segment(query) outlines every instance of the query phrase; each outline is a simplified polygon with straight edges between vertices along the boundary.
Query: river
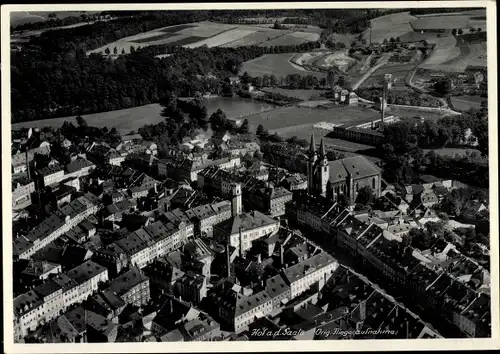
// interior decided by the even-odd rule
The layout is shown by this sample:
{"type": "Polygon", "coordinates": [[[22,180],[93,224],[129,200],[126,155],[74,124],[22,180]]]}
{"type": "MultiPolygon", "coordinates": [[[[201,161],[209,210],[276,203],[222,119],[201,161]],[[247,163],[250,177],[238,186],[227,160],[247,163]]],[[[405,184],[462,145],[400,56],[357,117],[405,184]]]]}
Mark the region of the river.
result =
{"type": "MultiPolygon", "coordinates": [[[[103,127],[105,126],[110,129],[114,127],[122,134],[126,134],[132,131],[136,131],[143,126],[147,124],[155,124],[160,122],[163,118],[160,114],[162,109],[159,104],[151,104],[142,106],[119,110],[85,115],[82,116],[87,122],[89,126],[103,127]]],[[[235,97],[231,98],[226,97],[204,98],[208,114],[209,115],[219,109],[223,110],[228,118],[236,118],[255,113],[271,110],[275,108],[272,104],[261,102],[248,98],[235,97]]],[[[12,124],[13,131],[24,127],[29,128],[34,127],[39,128],[48,127],[60,127],[65,121],[69,121],[76,125],[76,116],[65,117],[33,121],[12,124]]]]}

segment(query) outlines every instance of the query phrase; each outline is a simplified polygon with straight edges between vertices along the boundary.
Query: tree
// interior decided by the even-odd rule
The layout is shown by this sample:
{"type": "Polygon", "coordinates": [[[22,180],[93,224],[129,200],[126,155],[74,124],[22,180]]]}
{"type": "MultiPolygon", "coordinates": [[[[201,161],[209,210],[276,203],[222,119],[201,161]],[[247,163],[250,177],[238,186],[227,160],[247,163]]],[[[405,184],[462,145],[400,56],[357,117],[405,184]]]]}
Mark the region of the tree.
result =
{"type": "Polygon", "coordinates": [[[338,77],[337,84],[338,85],[341,87],[344,87],[345,83],[345,77],[341,75],[341,76],[338,77]]]}
{"type": "Polygon", "coordinates": [[[136,50],[134,46],[132,46],[134,45],[130,46],[130,53],[134,53],[136,50]]]}
{"type": "Polygon", "coordinates": [[[481,32],[482,30],[479,26],[477,29],[477,32],[481,32]]]}
{"type": "Polygon", "coordinates": [[[83,127],[87,127],[88,125],[84,118],[82,118],[79,114],[76,118],[76,123],[77,121],[78,126],[83,127]]]}
{"type": "Polygon", "coordinates": [[[449,214],[457,216],[460,216],[465,206],[470,199],[471,193],[469,189],[459,188],[460,189],[455,189],[450,192],[447,196],[443,204],[449,214]]]}
{"type": "Polygon", "coordinates": [[[336,82],[336,78],[334,72],[330,70],[327,74],[327,82],[331,89],[333,90],[333,88],[336,82]]]}
{"type": "Polygon", "coordinates": [[[395,43],[395,38],[393,37],[390,38],[390,43],[395,43]]]}
{"type": "Polygon", "coordinates": [[[211,126],[212,130],[215,131],[227,131],[227,128],[229,123],[226,117],[226,114],[220,109],[219,109],[211,115],[209,119],[211,126]]]}
{"type": "Polygon", "coordinates": [[[250,84],[250,83],[252,79],[252,78],[248,73],[246,70],[241,77],[240,80],[241,83],[247,85],[245,84],[250,84]]]}
{"type": "Polygon", "coordinates": [[[370,205],[373,200],[373,191],[370,186],[365,186],[361,188],[360,188],[357,195],[356,199],[356,203],[361,204],[364,206],[366,206],[370,205]]]}
{"type": "Polygon", "coordinates": [[[399,35],[396,39],[396,42],[399,43],[401,42],[399,35]]]}
{"type": "Polygon", "coordinates": [[[452,29],[452,32],[451,32],[453,36],[456,36],[457,33],[457,29],[452,29]]]}
{"type": "Polygon", "coordinates": [[[463,30],[460,28],[458,31],[458,35],[462,35],[463,34],[463,30]]]}
{"type": "Polygon", "coordinates": [[[472,27],[471,29],[470,27],[470,33],[474,33],[476,30],[476,29],[472,27]]]}
{"type": "Polygon", "coordinates": [[[194,146],[191,152],[194,153],[200,153],[204,151],[203,148],[199,147],[201,146],[195,145],[197,146],[194,146]]]}
{"type": "Polygon", "coordinates": [[[126,54],[124,47],[123,49],[122,47],[121,54],[126,54]]]}
{"type": "Polygon", "coordinates": [[[428,249],[434,244],[435,240],[426,230],[416,228],[412,228],[409,233],[409,236],[411,236],[411,242],[412,246],[423,251],[428,249]]]}
{"type": "Polygon", "coordinates": [[[384,38],[383,43],[384,44],[388,44],[388,42],[387,38],[384,38]]]}
{"type": "Polygon", "coordinates": [[[110,54],[110,49],[108,48],[105,49],[105,54],[108,55],[110,54]]]}
{"type": "Polygon", "coordinates": [[[259,138],[267,138],[269,135],[268,131],[264,128],[262,124],[261,124],[257,127],[256,134],[259,138]]]}
{"type": "Polygon", "coordinates": [[[248,119],[244,119],[243,123],[242,124],[239,129],[239,131],[243,134],[245,134],[249,132],[249,123],[248,119]]]}
{"type": "Polygon", "coordinates": [[[450,94],[452,89],[451,82],[451,80],[449,79],[444,79],[437,81],[434,85],[434,90],[439,94],[446,96],[450,94]]]}
{"type": "Polygon", "coordinates": [[[274,29],[282,29],[282,28],[281,24],[277,21],[276,20],[273,26],[274,29]]]}
{"type": "Polygon", "coordinates": [[[118,50],[116,46],[115,46],[113,50],[113,52],[116,56],[118,54],[118,50]]]}

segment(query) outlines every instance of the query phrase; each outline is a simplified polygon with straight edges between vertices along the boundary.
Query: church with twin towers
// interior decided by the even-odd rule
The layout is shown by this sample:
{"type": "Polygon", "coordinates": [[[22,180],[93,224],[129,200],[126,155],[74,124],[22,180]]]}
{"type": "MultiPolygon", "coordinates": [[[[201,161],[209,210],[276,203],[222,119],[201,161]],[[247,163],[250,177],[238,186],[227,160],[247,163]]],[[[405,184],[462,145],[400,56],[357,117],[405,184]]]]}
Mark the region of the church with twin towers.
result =
{"type": "Polygon", "coordinates": [[[307,155],[307,192],[311,195],[320,195],[334,201],[344,200],[350,206],[354,206],[358,192],[362,188],[368,186],[371,190],[375,197],[379,197],[381,192],[381,169],[362,155],[358,155],[341,159],[330,161],[328,160],[324,138],[321,138],[318,150],[315,140],[314,134],[312,134],[309,149],[307,155]]]}

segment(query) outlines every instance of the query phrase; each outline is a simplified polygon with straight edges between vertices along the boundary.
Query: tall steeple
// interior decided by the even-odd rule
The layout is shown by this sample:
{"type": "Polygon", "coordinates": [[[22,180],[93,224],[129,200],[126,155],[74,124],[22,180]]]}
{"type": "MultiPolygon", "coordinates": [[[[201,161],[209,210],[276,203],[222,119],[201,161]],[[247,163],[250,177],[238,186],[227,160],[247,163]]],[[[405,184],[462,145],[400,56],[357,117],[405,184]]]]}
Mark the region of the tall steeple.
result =
{"type": "Polygon", "coordinates": [[[316,178],[315,177],[315,166],[317,159],[316,145],[315,144],[314,134],[311,134],[310,146],[309,148],[307,166],[307,190],[308,194],[313,194],[315,190],[315,186],[314,188],[316,178]]]}
{"type": "Polygon", "coordinates": [[[321,138],[320,145],[319,154],[319,158],[322,159],[326,159],[326,152],[324,144],[324,140],[325,139],[321,138]]]}
{"type": "Polygon", "coordinates": [[[311,137],[309,151],[309,155],[312,156],[316,154],[316,146],[314,136],[314,134],[311,134],[311,137]]]}
{"type": "Polygon", "coordinates": [[[330,177],[329,164],[324,143],[324,139],[322,137],[321,139],[319,153],[319,180],[318,191],[320,195],[326,196],[327,192],[329,177],[330,177]]]}

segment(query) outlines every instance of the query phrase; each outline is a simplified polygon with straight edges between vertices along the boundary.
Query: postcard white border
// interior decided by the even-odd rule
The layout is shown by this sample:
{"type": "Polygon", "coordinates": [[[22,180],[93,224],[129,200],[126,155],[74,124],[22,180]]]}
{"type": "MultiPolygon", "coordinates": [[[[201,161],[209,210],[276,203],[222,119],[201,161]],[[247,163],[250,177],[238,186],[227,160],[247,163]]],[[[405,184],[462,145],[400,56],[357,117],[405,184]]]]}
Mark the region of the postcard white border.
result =
{"type": "Polygon", "coordinates": [[[499,276],[498,181],[497,101],[496,4],[494,0],[478,1],[427,1],[363,2],[259,3],[236,3],[136,4],[55,4],[1,5],[1,29],[2,41],[1,56],[2,90],[2,174],[3,259],[4,329],[5,353],[125,353],[148,352],[156,353],[175,352],[186,352],[295,351],[370,351],[379,350],[390,351],[397,350],[496,349],[500,348],[499,276]],[[13,344],[13,312],[12,283],[12,241],[11,177],[10,80],[10,12],[19,11],[89,11],[122,10],[186,10],[233,9],[334,8],[424,8],[427,7],[487,7],[487,28],[488,86],[490,180],[491,268],[492,338],[484,339],[365,340],[311,341],[266,341],[145,343],[99,343],[77,344],[13,344]]]}

